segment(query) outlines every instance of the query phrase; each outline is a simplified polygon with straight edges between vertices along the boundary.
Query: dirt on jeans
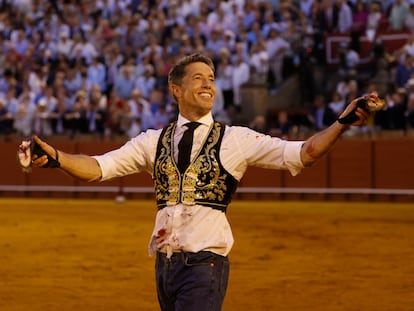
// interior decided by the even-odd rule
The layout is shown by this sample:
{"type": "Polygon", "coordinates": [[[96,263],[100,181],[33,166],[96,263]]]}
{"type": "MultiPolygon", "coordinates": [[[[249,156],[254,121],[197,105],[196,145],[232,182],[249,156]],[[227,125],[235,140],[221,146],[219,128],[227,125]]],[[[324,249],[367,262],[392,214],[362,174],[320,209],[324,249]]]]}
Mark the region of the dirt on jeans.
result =
{"type": "MultiPolygon", "coordinates": [[[[223,311],[258,310],[348,310],[397,311],[414,310],[414,204],[390,203],[234,201],[229,208],[228,216],[235,235],[235,245],[230,254],[231,269],[229,285],[223,311]]],[[[127,201],[122,204],[109,200],[40,199],[0,199],[0,311],[78,311],[159,310],[154,280],[154,258],[148,256],[147,245],[153,226],[156,208],[152,201],[127,201]]]]}

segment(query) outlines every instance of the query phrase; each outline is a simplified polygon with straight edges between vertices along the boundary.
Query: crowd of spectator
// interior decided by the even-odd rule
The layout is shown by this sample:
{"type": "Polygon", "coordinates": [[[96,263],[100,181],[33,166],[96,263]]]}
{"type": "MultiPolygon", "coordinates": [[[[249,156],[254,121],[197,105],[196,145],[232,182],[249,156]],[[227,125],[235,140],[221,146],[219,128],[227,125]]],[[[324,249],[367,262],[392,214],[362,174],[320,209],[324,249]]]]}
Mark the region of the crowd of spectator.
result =
{"type": "MultiPolygon", "coordinates": [[[[377,87],[376,83],[366,83],[362,87],[357,78],[360,69],[359,52],[359,37],[364,36],[371,38],[374,46],[369,78],[373,81],[381,75],[385,75],[387,108],[373,121],[373,125],[387,130],[414,127],[414,37],[392,55],[388,55],[376,40],[376,33],[383,30],[414,32],[414,5],[407,0],[372,1],[368,0],[231,0],[225,1],[205,0],[0,0],[0,134],[16,133],[24,137],[34,133],[44,136],[62,134],[74,137],[78,134],[120,135],[132,137],[149,128],[160,128],[177,117],[177,106],[169,94],[167,76],[172,64],[184,55],[198,51],[210,55],[216,66],[217,98],[213,113],[217,119],[228,124],[237,123],[237,115],[241,113],[242,94],[240,90],[247,83],[262,85],[273,95],[292,72],[299,74],[301,81],[301,88],[310,112],[303,125],[313,129],[320,129],[330,124],[351,99],[377,87]],[[316,89],[312,73],[314,66],[325,66],[324,36],[328,33],[350,34],[351,41],[344,49],[337,69],[339,81],[331,90],[316,89]]],[[[292,127],[285,111],[273,121],[260,116],[256,119],[261,131],[274,135],[286,135],[292,127]]]]}

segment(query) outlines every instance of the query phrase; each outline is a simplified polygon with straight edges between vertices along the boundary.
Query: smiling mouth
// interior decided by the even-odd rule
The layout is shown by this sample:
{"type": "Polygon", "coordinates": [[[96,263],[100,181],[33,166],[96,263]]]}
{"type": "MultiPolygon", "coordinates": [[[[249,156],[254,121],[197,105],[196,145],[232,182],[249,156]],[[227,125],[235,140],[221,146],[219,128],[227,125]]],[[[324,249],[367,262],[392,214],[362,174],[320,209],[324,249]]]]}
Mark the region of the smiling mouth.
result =
{"type": "Polygon", "coordinates": [[[199,93],[199,96],[203,98],[210,99],[208,98],[212,98],[212,94],[204,92],[200,92],[202,93],[199,93]]]}

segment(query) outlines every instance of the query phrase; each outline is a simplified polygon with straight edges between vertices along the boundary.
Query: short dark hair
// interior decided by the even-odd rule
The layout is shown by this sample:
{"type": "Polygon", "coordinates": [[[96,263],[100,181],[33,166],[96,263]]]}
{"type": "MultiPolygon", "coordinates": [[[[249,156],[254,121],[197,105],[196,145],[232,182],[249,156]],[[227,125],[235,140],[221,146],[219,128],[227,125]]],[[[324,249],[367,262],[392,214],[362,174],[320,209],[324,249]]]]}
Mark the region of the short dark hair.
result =
{"type": "Polygon", "coordinates": [[[195,54],[188,55],[179,60],[172,68],[169,73],[168,76],[168,83],[169,85],[173,84],[180,85],[182,81],[182,79],[186,73],[186,67],[191,64],[193,63],[200,62],[204,63],[210,67],[213,71],[214,73],[215,69],[214,64],[212,60],[208,57],[200,53],[193,53],[195,54]]]}

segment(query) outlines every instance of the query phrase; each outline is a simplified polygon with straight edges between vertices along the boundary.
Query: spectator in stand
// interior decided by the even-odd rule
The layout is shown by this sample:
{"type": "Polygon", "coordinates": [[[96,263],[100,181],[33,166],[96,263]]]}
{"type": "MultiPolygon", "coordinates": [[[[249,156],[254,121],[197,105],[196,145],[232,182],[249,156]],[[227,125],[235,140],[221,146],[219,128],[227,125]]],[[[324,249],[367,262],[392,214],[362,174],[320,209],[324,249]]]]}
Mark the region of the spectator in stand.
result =
{"type": "Polygon", "coordinates": [[[267,76],[269,69],[269,57],[268,53],[266,49],[266,43],[264,39],[262,39],[256,44],[251,46],[250,51],[249,60],[251,76],[251,82],[254,84],[265,85],[267,76]]]}
{"type": "Polygon", "coordinates": [[[73,67],[69,67],[65,73],[65,75],[63,83],[64,87],[68,94],[76,94],[76,92],[82,88],[82,81],[81,72],[78,71],[77,68],[73,67]]]}
{"type": "Polygon", "coordinates": [[[345,100],[337,90],[334,90],[332,96],[331,100],[328,105],[330,109],[334,112],[337,117],[344,111],[345,107],[345,100]]]}
{"type": "Polygon", "coordinates": [[[394,0],[394,2],[391,7],[388,19],[389,23],[390,30],[395,31],[399,31],[404,30],[405,26],[404,23],[409,13],[409,4],[403,0],[394,0]]]}
{"type": "Polygon", "coordinates": [[[171,68],[171,64],[167,54],[164,50],[164,52],[162,56],[156,55],[153,57],[155,70],[154,72],[156,81],[155,86],[156,88],[162,90],[160,91],[166,92],[168,88],[168,74],[171,68]]]}
{"type": "Polygon", "coordinates": [[[358,0],[355,4],[355,9],[353,10],[352,17],[352,24],[351,31],[357,35],[360,36],[364,36],[366,32],[367,26],[368,17],[369,13],[366,4],[367,3],[363,0],[358,0]]]}
{"type": "Polygon", "coordinates": [[[284,139],[288,139],[293,127],[293,125],[289,118],[288,112],[286,110],[282,110],[278,112],[277,117],[274,123],[269,125],[269,128],[268,133],[270,136],[277,137],[284,139]]]}
{"type": "Polygon", "coordinates": [[[94,45],[90,42],[86,36],[87,35],[75,34],[73,38],[74,43],[73,47],[71,51],[70,58],[77,61],[80,61],[88,65],[91,65],[95,60],[95,62],[100,59],[98,59],[99,54],[97,50],[94,45]]]}
{"type": "Polygon", "coordinates": [[[320,1],[318,0],[300,0],[299,3],[299,7],[301,11],[309,22],[312,18],[312,12],[314,4],[314,2],[320,1]]]}
{"type": "Polygon", "coordinates": [[[219,58],[220,56],[219,54],[222,49],[223,47],[224,49],[224,43],[221,37],[221,32],[217,29],[213,29],[209,38],[207,39],[205,47],[207,51],[211,51],[213,54],[215,59],[219,58]]]}
{"type": "Polygon", "coordinates": [[[407,108],[405,114],[407,122],[407,125],[412,129],[414,129],[414,79],[410,79],[407,84],[407,108]]]}
{"type": "Polygon", "coordinates": [[[105,111],[107,107],[107,95],[102,92],[99,85],[97,84],[92,84],[90,89],[88,102],[90,107],[91,102],[93,106],[94,106],[98,109],[105,111]]]}
{"type": "Polygon", "coordinates": [[[73,47],[74,43],[72,39],[70,39],[68,31],[61,31],[59,40],[57,42],[56,49],[58,54],[64,55],[65,58],[69,59],[71,51],[73,47]]]}
{"type": "Polygon", "coordinates": [[[267,132],[267,128],[266,119],[264,115],[258,115],[254,117],[254,118],[249,124],[249,128],[254,130],[260,133],[266,134],[267,132]]]}
{"type": "Polygon", "coordinates": [[[404,23],[405,28],[412,34],[414,34],[414,3],[411,3],[409,6],[409,12],[406,17],[404,23]]]}
{"type": "Polygon", "coordinates": [[[144,71],[143,75],[139,76],[136,81],[135,86],[135,88],[139,90],[142,96],[147,100],[149,100],[152,91],[156,85],[156,80],[154,76],[154,68],[151,64],[147,64],[144,69],[144,71]]]}
{"type": "Polygon", "coordinates": [[[139,89],[138,90],[137,88],[132,91],[130,99],[128,101],[130,108],[133,113],[135,118],[138,117],[137,107],[138,105],[142,105],[143,111],[149,112],[151,111],[151,107],[149,101],[145,99],[139,89]]]}
{"type": "Polygon", "coordinates": [[[63,89],[62,91],[58,92],[56,96],[57,102],[56,107],[50,114],[50,121],[53,134],[66,134],[68,130],[68,125],[65,118],[66,114],[69,112],[68,105],[68,99],[65,94],[63,89]]]}
{"type": "MultiPolygon", "coordinates": [[[[236,42],[236,34],[229,30],[225,30],[223,33],[223,46],[228,49],[232,54],[236,53],[236,46],[241,42],[236,42]]],[[[259,24],[258,29],[260,32],[260,26],[259,24]]]]}
{"type": "Polygon", "coordinates": [[[107,133],[119,135],[124,135],[128,132],[134,121],[134,117],[131,107],[127,101],[119,97],[119,96],[115,90],[111,91],[108,101],[107,114],[106,127],[107,133]]]}
{"type": "Polygon", "coordinates": [[[315,96],[312,107],[311,112],[308,116],[308,120],[311,125],[312,129],[318,131],[326,128],[330,125],[335,122],[337,118],[335,113],[332,110],[326,103],[326,98],[323,94],[319,94],[315,96]]]}
{"type": "MultiPolygon", "coordinates": [[[[336,4],[335,0],[322,0],[322,8],[321,6],[322,13],[326,22],[326,29],[328,33],[330,33],[337,32],[338,22],[338,7],[336,4]]],[[[321,17],[320,20],[322,20],[321,17]]]]}
{"type": "Polygon", "coordinates": [[[95,41],[94,39],[95,46],[99,51],[103,51],[104,47],[109,45],[115,39],[116,35],[116,33],[112,27],[111,28],[110,22],[107,17],[103,16],[101,16],[98,18],[96,30],[95,28],[94,33],[95,41]]]}
{"type": "Polygon", "coordinates": [[[35,133],[40,136],[49,136],[52,134],[52,130],[50,114],[49,109],[46,98],[41,98],[38,103],[33,117],[33,127],[34,133],[35,133]]]}
{"type": "Polygon", "coordinates": [[[248,64],[244,61],[242,56],[240,55],[239,55],[236,60],[234,65],[233,66],[233,79],[232,83],[233,87],[234,98],[233,102],[236,107],[238,111],[241,111],[242,101],[241,89],[245,84],[249,82],[250,78],[250,69],[248,64]]]}
{"type": "Polygon", "coordinates": [[[224,108],[224,100],[223,93],[220,87],[221,86],[216,85],[216,94],[214,103],[212,111],[213,117],[219,122],[221,122],[225,124],[230,124],[230,122],[229,117],[227,112],[224,108]]]}
{"type": "Polygon", "coordinates": [[[40,94],[46,84],[47,76],[46,78],[45,72],[46,67],[42,66],[38,63],[28,75],[28,81],[27,81],[30,91],[36,94],[40,94]]]}
{"type": "Polygon", "coordinates": [[[94,95],[94,90],[90,97],[88,108],[86,112],[86,119],[88,120],[88,124],[87,133],[94,134],[98,134],[101,138],[105,134],[107,113],[106,115],[106,104],[104,109],[100,103],[102,98],[94,95]]]}
{"type": "Polygon", "coordinates": [[[372,40],[376,39],[376,34],[382,23],[384,23],[386,20],[382,10],[381,3],[377,1],[372,1],[369,5],[369,6],[366,29],[367,29],[367,37],[372,40]]]}
{"type": "Polygon", "coordinates": [[[100,58],[100,57],[97,56],[93,58],[92,62],[87,68],[87,78],[90,84],[95,84],[99,86],[101,92],[105,93],[107,91],[106,76],[106,69],[100,58]]]}
{"type": "Polygon", "coordinates": [[[88,133],[88,121],[86,117],[86,112],[88,108],[88,97],[86,91],[80,90],[76,93],[74,102],[71,109],[68,109],[64,116],[67,127],[70,137],[70,138],[74,138],[76,134],[83,133],[88,133]]]}
{"type": "Polygon", "coordinates": [[[354,50],[355,49],[351,47],[351,43],[341,43],[339,47],[339,53],[340,63],[339,74],[342,76],[353,76],[353,77],[357,76],[358,71],[360,63],[360,57],[358,52],[354,50]]]}
{"type": "MultiPolygon", "coordinates": [[[[232,64],[235,64],[239,58],[240,59],[245,63],[249,63],[250,59],[249,58],[249,45],[246,44],[246,42],[238,41],[235,46],[235,51],[234,49],[233,53],[230,53],[230,60],[232,64]]],[[[262,42],[264,39],[260,37],[261,38],[259,38],[262,42]]]]}
{"type": "Polygon", "coordinates": [[[134,89],[131,95],[131,99],[128,102],[128,104],[132,113],[134,121],[139,120],[140,130],[144,131],[150,128],[153,128],[154,126],[153,116],[151,110],[151,105],[148,100],[143,97],[139,89],[134,89]]]}
{"type": "Polygon", "coordinates": [[[8,108],[6,104],[5,100],[0,98],[0,134],[9,134],[12,132],[13,128],[13,120],[14,122],[13,116],[11,112],[8,108]]]}
{"type": "Polygon", "coordinates": [[[81,86],[79,90],[83,90],[90,94],[92,89],[93,83],[91,83],[88,79],[86,69],[82,68],[81,70],[80,68],[81,86]]]}
{"type": "Polygon", "coordinates": [[[337,28],[336,29],[340,34],[344,34],[349,33],[352,27],[353,23],[353,19],[352,10],[350,6],[348,4],[346,0],[336,0],[336,5],[338,12],[337,28]]]}
{"type": "Polygon", "coordinates": [[[383,130],[401,130],[406,131],[406,122],[407,100],[406,93],[404,89],[399,88],[395,88],[388,93],[386,97],[386,105],[384,109],[376,113],[375,120],[376,124],[383,130]]]}
{"type": "Polygon", "coordinates": [[[268,39],[266,43],[266,50],[269,56],[270,72],[270,82],[269,80],[270,92],[272,93],[282,84],[283,80],[283,63],[285,55],[290,51],[290,43],[283,39],[278,29],[271,29],[269,33],[268,39]]]}
{"type": "Polygon", "coordinates": [[[184,25],[185,23],[185,19],[184,17],[179,10],[177,3],[178,2],[173,2],[168,4],[167,17],[166,27],[170,27],[173,25],[184,25]]]}
{"type": "Polygon", "coordinates": [[[263,38],[268,38],[269,34],[269,33],[272,28],[279,29],[279,26],[277,22],[276,21],[273,11],[266,11],[264,14],[263,20],[264,20],[261,27],[262,35],[263,38]]]}
{"type": "MultiPolygon", "coordinates": [[[[107,48],[104,55],[106,71],[106,82],[109,95],[114,86],[116,79],[118,75],[119,67],[121,67],[124,61],[124,57],[120,50],[118,43],[111,43],[107,48]]],[[[135,79],[136,68],[134,59],[131,61],[134,65],[132,74],[135,79]]]]}
{"type": "Polygon", "coordinates": [[[414,56],[414,34],[413,34],[409,36],[403,46],[395,51],[394,54],[395,59],[396,59],[401,62],[404,62],[407,55],[414,56]]]}
{"type": "Polygon", "coordinates": [[[160,129],[167,125],[170,121],[170,116],[167,110],[167,108],[165,104],[161,104],[159,105],[158,105],[157,109],[153,115],[153,128],[156,129],[160,129]]]}
{"type": "Polygon", "coordinates": [[[143,55],[148,56],[151,58],[156,55],[161,56],[163,55],[163,48],[159,43],[157,38],[153,35],[148,35],[148,44],[144,49],[142,53],[143,55]]]}
{"type": "Polygon", "coordinates": [[[120,98],[126,101],[130,98],[131,94],[135,87],[135,82],[136,84],[135,78],[132,72],[134,68],[131,68],[127,66],[123,66],[119,68],[119,70],[118,74],[115,80],[114,89],[114,90],[120,98]]]}
{"type": "Polygon", "coordinates": [[[319,1],[315,1],[312,10],[312,24],[319,38],[318,40],[322,40],[325,33],[332,33],[336,25],[336,18],[334,18],[334,7],[333,0],[323,0],[319,1]]]}
{"type": "Polygon", "coordinates": [[[43,39],[41,43],[36,47],[36,54],[40,56],[40,55],[44,55],[46,59],[44,60],[46,61],[50,59],[54,59],[56,57],[57,53],[57,46],[56,42],[52,40],[50,33],[46,31],[43,35],[43,39]]]}
{"type": "Polygon", "coordinates": [[[255,4],[252,2],[246,1],[244,7],[245,8],[241,11],[240,12],[242,15],[242,19],[243,25],[246,30],[250,30],[255,22],[256,22],[257,13],[255,4]]]}
{"type": "Polygon", "coordinates": [[[33,133],[33,121],[36,109],[36,106],[32,100],[29,93],[25,91],[19,100],[18,107],[15,118],[14,127],[17,133],[24,137],[27,137],[33,133]]]}
{"type": "Polygon", "coordinates": [[[56,109],[58,102],[58,101],[54,94],[54,88],[50,85],[45,85],[45,88],[44,95],[39,97],[39,101],[44,99],[44,103],[46,108],[46,112],[49,114],[56,109]]]}
{"type": "Polygon", "coordinates": [[[262,35],[261,30],[261,26],[259,22],[260,21],[255,21],[252,25],[251,29],[247,32],[247,42],[250,47],[253,44],[257,43],[262,35]]]}
{"type": "Polygon", "coordinates": [[[188,0],[184,0],[179,3],[179,10],[184,17],[190,16],[191,15],[195,16],[199,15],[199,6],[197,3],[197,1],[188,0]]]}
{"type": "Polygon", "coordinates": [[[213,8],[207,8],[207,16],[206,23],[213,29],[219,30],[218,29],[220,28],[217,28],[224,17],[224,14],[222,10],[221,6],[217,6],[213,8]]]}
{"type": "Polygon", "coordinates": [[[348,87],[347,92],[344,98],[346,103],[349,100],[353,101],[352,100],[362,95],[361,94],[361,93],[358,82],[356,79],[352,78],[348,81],[347,89],[348,87]]]}
{"type": "Polygon", "coordinates": [[[219,63],[218,61],[216,72],[216,82],[219,86],[223,93],[224,103],[224,109],[227,110],[230,106],[234,106],[234,90],[233,81],[234,71],[234,67],[231,62],[230,57],[230,52],[225,48],[220,51],[219,63]]]}
{"type": "MultiPolygon", "coordinates": [[[[237,3],[233,1],[230,5],[230,8],[222,10],[226,13],[225,14],[222,25],[223,25],[223,29],[231,31],[232,33],[236,33],[237,31],[237,26],[238,16],[240,15],[237,3]]],[[[223,6],[226,2],[222,1],[221,2],[220,6],[224,7],[223,6]]],[[[231,1],[227,2],[228,4],[231,1]]]]}
{"type": "MultiPolygon", "coordinates": [[[[153,116],[151,112],[147,107],[148,104],[144,98],[140,100],[136,100],[131,104],[134,104],[133,106],[131,105],[131,111],[133,108],[133,120],[131,126],[127,131],[127,135],[130,137],[133,137],[137,135],[141,132],[151,128],[155,128],[153,116]]],[[[138,91],[134,91],[135,94],[138,91]]],[[[139,94],[136,96],[140,96],[139,94]]]]}
{"type": "Polygon", "coordinates": [[[24,29],[15,29],[11,34],[10,41],[11,39],[12,44],[14,44],[16,51],[19,55],[23,56],[26,52],[26,51],[29,46],[29,42],[26,37],[26,35],[24,29]]]}
{"type": "Polygon", "coordinates": [[[405,87],[406,84],[411,77],[414,73],[414,56],[407,54],[405,54],[404,61],[402,61],[398,62],[397,66],[395,71],[394,82],[397,87],[405,87]]]}
{"type": "Polygon", "coordinates": [[[16,116],[18,110],[19,102],[16,96],[16,89],[12,87],[7,90],[5,95],[1,98],[5,103],[6,108],[11,114],[13,119],[13,123],[16,116]]]}
{"type": "Polygon", "coordinates": [[[283,25],[285,24],[290,20],[296,22],[301,11],[300,8],[298,1],[294,0],[282,0],[284,1],[280,1],[279,10],[276,11],[277,17],[279,20],[279,24],[281,27],[282,32],[283,30],[287,28],[283,25]]]}

